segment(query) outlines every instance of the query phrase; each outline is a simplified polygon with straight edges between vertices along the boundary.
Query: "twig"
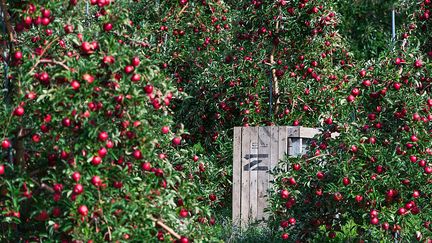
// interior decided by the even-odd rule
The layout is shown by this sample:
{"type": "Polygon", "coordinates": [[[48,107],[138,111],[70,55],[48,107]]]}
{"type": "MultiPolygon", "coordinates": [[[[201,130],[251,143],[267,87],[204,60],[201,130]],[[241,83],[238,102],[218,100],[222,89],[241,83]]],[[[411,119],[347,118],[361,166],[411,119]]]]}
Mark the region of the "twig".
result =
{"type": "Polygon", "coordinates": [[[42,172],[43,172],[47,171],[43,169],[37,169],[35,170],[34,170],[30,172],[29,171],[29,176],[33,176],[38,174],[42,172]]]}
{"type": "Polygon", "coordinates": [[[46,63],[55,64],[60,66],[69,71],[72,71],[72,69],[70,68],[62,62],[56,61],[57,60],[47,59],[40,59],[38,63],[40,64],[41,63],[46,63]]]}
{"type": "MultiPolygon", "coordinates": [[[[109,241],[111,241],[112,240],[112,236],[110,228],[111,228],[111,227],[107,225],[107,231],[108,229],[107,234],[108,232],[109,241]]],[[[108,224],[108,222],[104,214],[103,218],[104,218],[106,224],[108,224]]]]}
{"type": "MultiPolygon", "coordinates": [[[[297,95],[297,99],[304,103],[306,105],[308,104],[302,99],[298,96],[297,95]]],[[[314,110],[308,106],[306,107],[308,107],[308,111],[313,112],[314,112],[314,110]]]]}
{"type": "Polygon", "coordinates": [[[309,161],[322,157],[330,155],[328,154],[321,154],[307,159],[305,160],[306,162],[309,161]]]}
{"type": "Polygon", "coordinates": [[[30,178],[32,181],[42,189],[44,189],[50,192],[50,193],[54,193],[55,192],[53,188],[44,183],[41,183],[41,184],[37,182],[37,181],[32,178],[30,178]]]}
{"type": "Polygon", "coordinates": [[[59,37],[54,38],[50,43],[48,43],[42,51],[38,60],[37,61],[32,67],[28,73],[29,74],[31,74],[34,70],[39,64],[42,58],[42,57],[48,49],[53,43],[59,39],[59,37]]]}
{"type": "MultiPolygon", "coordinates": [[[[272,77],[273,91],[276,95],[275,106],[275,113],[277,113],[279,109],[279,88],[278,79],[276,74],[276,70],[273,66],[271,69],[272,77]]],[[[276,51],[277,47],[273,43],[272,53],[271,51],[270,58],[270,63],[269,63],[272,67],[275,63],[274,58],[276,51]]],[[[278,8],[279,14],[278,18],[277,16],[276,25],[276,29],[275,34],[276,32],[276,39],[279,32],[281,7],[278,8]]],[[[274,94],[269,94],[272,95],[274,94]]]]}
{"type": "MultiPolygon", "coordinates": [[[[104,215],[102,209],[101,211],[102,215],[106,225],[107,225],[107,230],[108,230],[107,232],[109,239],[110,242],[112,240],[112,236],[110,228],[111,228],[108,224],[108,220],[106,218],[105,213],[104,215]]],[[[97,191],[98,193],[98,199],[100,204],[104,203],[103,202],[101,197],[101,193],[99,187],[97,191]]]]}
{"type": "Polygon", "coordinates": [[[48,44],[42,51],[40,57],[42,57],[48,49],[53,43],[59,39],[59,37],[54,38],[49,44],[48,42],[48,44]]]}
{"type": "Polygon", "coordinates": [[[10,16],[6,8],[6,4],[5,0],[1,0],[1,2],[0,3],[3,14],[4,20],[4,24],[6,25],[7,31],[8,32],[10,41],[13,42],[15,41],[14,34],[15,33],[13,28],[10,22],[10,16]]]}
{"type": "Polygon", "coordinates": [[[189,4],[190,3],[187,3],[176,16],[176,18],[177,20],[184,11],[185,11],[189,4]]]}
{"type": "Polygon", "coordinates": [[[24,156],[25,151],[24,142],[24,138],[29,135],[29,131],[21,126],[20,126],[18,130],[16,132],[16,139],[14,143],[13,144],[13,148],[14,148],[16,152],[15,155],[16,163],[22,167],[22,168],[26,168],[26,166],[24,156]]]}
{"type": "Polygon", "coordinates": [[[112,33],[118,37],[122,37],[127,39],[130,43],[130,44],[137,45],[141,47],[141,46],[144,47],[150,47],[150,44],[148,42],[140,41],[132,39],[133,38],[128,35],[124,34],[123,35],[115,31],[112,33]]]}
{"type": "Polygon", "coordinates": [[[49,186],[44,183],[42,183],[41,186],[42,189],[45,189],[52,193],[54,193],[54,189],[53,188],[49,186]]]}
{"type": "Polygon", "coordinates": [[[151,219],[152,220],[158,225],[164,229],[169,233],[178,239],[181,239],[181,236],[172,229],[166,225],[161,221],[152,217],[150,217],[151,219]]]}

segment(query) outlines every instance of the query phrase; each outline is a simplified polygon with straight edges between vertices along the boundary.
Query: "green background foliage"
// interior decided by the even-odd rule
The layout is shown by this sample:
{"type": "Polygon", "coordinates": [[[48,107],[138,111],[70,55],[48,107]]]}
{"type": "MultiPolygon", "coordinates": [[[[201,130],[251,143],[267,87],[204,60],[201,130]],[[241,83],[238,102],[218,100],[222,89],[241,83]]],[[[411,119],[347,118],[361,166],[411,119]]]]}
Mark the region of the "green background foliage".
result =
{"type": "Polygon", "coordinates": [[[230,224],[232,161],[232,127],[237,126],[298,125],[323,128],[323,135],[318,137],[305,158],[292,158],[281,161],[282,165],[301,164],[302,170],[279,171],[271,198],[269,227],[261,233],[271,240],[280,239],[281,233],[288,232],[290,239],[309,240],[336,235],[336,239],[351,239],[382,240],[394,237],[409,241],[421,233],[424,240],[430,236],[428,222],[431,216],[428,209],[430,144],[430,66],[429,1],[332,1],[322,0],[226,1],[218,0],[146,1],[118,0],[72,1],[31,1],[6,3],[8,21],[2,49],[11,56],[3,58],[2,71],[7,63],[11,88],[2,93],[3,104],[0,113],[0,139],[12,142],[13,161],[8,161],[8,149],[2,149],[2,163],[6,169],[0,180],[2,214],[1,237],[8,240],[49,239],[72,241],[138,241],[143,239],[168,241],[177,240],[215,241],[219,239],[231,240],[238,233],[225,230],[230,224]],[[378,210],[380,223],[389,222],[394,232],[370,224],[369,211],[378,210]],[[75,183],[70,177],[74,171],[80,172],[84,192],[73,199],[75,183]],[[279,195],[281,189],[289,190],[296,204],[288,209],[279,195]],[[397,39],[391,43],[391,8],[396,8],[397,39]],[[421,213],[397,215],[397,210],[412,201],[416,202],[407,209],[417,208],[421,213]],[[91,163],[102,146],[109,151],[97,167],[91,163]],[[112,149],[97,137],[101,131],[107,132],[114,145],[112,149]],[[282,230],[280,223],[294,216],[298,223],[282,230]],[[90,180],[95,175],[101,176],[104,185],[94,186],[90,180]],[[84,204],[89,210],[88,216],[80,216],[76,210],[84,204]],[[128,72],[133,57],[139,57],[141,63],[128,72]],[[325,164],[305,159],[328,153],[321,159],[325,164]],[[327,173],[324,180],[316,180],[318,170],[327,173]],[[298,184],[289,186],[284,178],[295,178],[298,184]],[[340,136],[331,140],[326,134],[337,131],[340,136]],[[344,177],[350,177],[351,185],[340,185],[344,177]],[[17,116],[16,107],[24,107],[24,116],[17,116]],[[386,195],[390,189],[399,192],[390,199],[386,195]],[[149,162],[153,170],[142,170],[144,162],[149,162]],[[343,200],[333,201],[335,192],[343,195],[343,200]],[[420,198],[411,198],[414,189],[421,192],[420,198]],[[62,184],[63,189],[53,193],[54,187],[62,184]],[[354,200],[357,195],[363,196],[360,204],[354,200]],[[160,131],[165,126],[169,128],[167,135],[160,131]],[[173,138],[181,138],[179,145],[174,144],[173,138]],[[350,152],[351,146],[357,146],[358,152],[350,152]],[[17,51],[23,54],[22,58],[15,58],[17,51]],[[89,41],[90,51],[82,45],[89,41]],[[417,156],[417,161],[411,162],[410,156],[417,156]],[[324,196],[317,197],[318,188],[324,196]]]}

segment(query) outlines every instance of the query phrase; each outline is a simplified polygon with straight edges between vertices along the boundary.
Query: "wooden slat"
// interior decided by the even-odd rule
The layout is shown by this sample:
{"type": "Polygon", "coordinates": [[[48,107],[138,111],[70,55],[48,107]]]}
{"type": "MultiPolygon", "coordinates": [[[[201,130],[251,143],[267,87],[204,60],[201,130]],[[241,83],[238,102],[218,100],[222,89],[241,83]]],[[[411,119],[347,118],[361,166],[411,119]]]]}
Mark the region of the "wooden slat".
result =
{"type": "Polygon", "coordinates": [[[300,153],[302,154],[306,154],[308,151],[308,147],[310,143],[311,139],[312,138],[302,138],[302,144],[300,153]]]}
{"type": "Polygon", "coordinates": [[[247,156],[250,150],[251,143],[251,139],[250,134],[251,129],[247,128],[242,128],[242,136],[241,134],[242,139],[241,152],[242,150],[241,159],[241,177],[242,175],[241,184],[241,229],[247,226],[249,222],[249,187],[250,181],[248,165],[249,167],[249,157],[247,156]]]}
{"type": "MultiPolygon", "coordinates": [[[[269,199],[268,195],[268,191],[273,184],[271,183],[274,179],[273,175],[270,172],[275,168],[279,161],[279,144],[280,140],[279,135],[279,127],[275,126],[271,127],[270,148],[270,162],[268,176],[268,180],[266,186],[267,188],[265,194],[265,199],[266,199],[265,204],[264,204],[267,208],[268,204],[267,200],[269,199]]],[[[268,219],[269,215],[269,213],[268,212],[264,212],[264,219],[268,219]]],[[[286,150],[286,145],[285,148],[286,150]]]]}
{"type": "Polygon", "coordinates": [[[293,156],[299,156],[306,152],[306,143],[320,131],[318,129],[286,126],[278,127],[234,127],[233,163],[233,210],[232,215],[234,225],[245,229],[250,223],[256,220],[266,219],[269,216],[264,213],[264,208],[268,205],[267,198],[268,190],[272,185],[273,176],[267,172],[274,168],[280,160],[284,159],[286,155],[293,156]]]}
{"type": "MultiPolygon", "coordinates": [[[[277,126],[271,128],[271,147],[270,166],[270,170],[273,170],[281,159],[283,158],[283,153],[281,157],[280,154],[280,149],[282,149],[282,153],[283,152],[287,150],[286,139],[286,137],[279,137],[280,135],[280,130],[283,130],[283,127],[275,127],[277,126]],[[282,144],[282,147],[284,142],[285,142],[285,148],[280,148],[280,144],[282,144]]],[[[269,182],[270,182],[274,179],[273,175],[269,173],[269,182]]]]}
{"type": "Polygon", "coordinates": [[[293,138],[288,138],[288,153],[290,157],[296,157],[300,155],[301,155],[302,145],[302,138],[295,138],[291,137],[293,138]]]}
{"type": "Polygon", "coordinates": [[[242,139],[242,127],[234,127],[233,146],[233,174],[232,207],[232,218],[234,226],[240,226],[241,212],[241,174],[242,176],[241,169],[241,161],[242,153],[241,155],[242,139]]]}
{"type": "Polygon", "coordinates": [[[270,168],[271,142],[271,127],[259,127],[259,152],[258,161],[260,162],[258,167],[256,168],[258,173],[257,190],[258,190],[257,195],[257,206],[258,204],[257,213],[257,219],[260,220],[264,219],[264,208],[267,207],[267,194],[269,173],[268,172],[270,168]]]}
{"type": "Polygon", "coordinates": [[[278,130],[279,134],[278,155],[278,161],[284,159],[285,159],[286,155],[288,155],[288,127],[286,126],[280,126],[278,130]]]}
{"type": "Polygon", "coordinates": [[[317,134],[321,132],[319,130],[314,128],[300,127],[299,136],[297,137],[306,138],[312,138],[317,134]]]}
{"type": "Polygon", "coordinates": [[[250,174],[249,201],[250,214],[249,217],[252,223],[257,219],[258,203],[258,176],[258,171],[255,169],[260,165],[255,163],[260,160],[258,160],[259,137],[259,127],[250,127],[250,136],[251,140],[250,149],[250,155],[251,159],[249,161],[250,164],[249,169],[250,174]]]}
{"type": "Polygon", "coordinates": [[[288,128],[288,155],[291,156],[297,156],[301,151],[301,144],[302,146],[300,135],[300,127],[290,126],[288,128]]]}
{"type": "Polygon", "coordinates": [[[287,137],[300,137],[300,127],[298,126],[289,126],[287,127],[288,131],[287,137]]]}

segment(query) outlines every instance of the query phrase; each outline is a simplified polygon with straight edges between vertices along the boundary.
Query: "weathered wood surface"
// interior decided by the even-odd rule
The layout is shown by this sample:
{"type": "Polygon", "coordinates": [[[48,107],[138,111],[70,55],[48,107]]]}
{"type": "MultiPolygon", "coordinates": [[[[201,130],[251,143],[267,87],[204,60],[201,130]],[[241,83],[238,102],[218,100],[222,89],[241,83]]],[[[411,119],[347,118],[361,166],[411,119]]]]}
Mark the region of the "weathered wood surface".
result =
{"type": "Polygon", "coordinates": [[[250,133],[251,129],[242,129],[241,154],[241,191],[240,189],[241,197],[241,213],[240,211],[241,226],[249,224],[250,197],[249,191],[250,185],[250,174],[249,170],[250,164],[250,159],[247,155],[249,154],[251,145],[250,133]]]}
{"type": "Polygon", "coordinates": [[[273,177],[269,172],[273,170],[280,160],[284,159],[286,155],[293,156],[297,156],[306,153],[307,144],[315,135],[319,133],[319,129],[287,126],[271,126],[267,127],[234,127],[233,172],[233,203],[232,210],[233,224],[244,228],[252,222],[266,219],[268,215],[264,210],[268,204],[268,190],[271,186],[273,177]]]}
{"type": "Polygon", "coordinates": [[[272,127],[259,127],[259,154],[266,156],[258,157],[259,165],[256,170],[258,175],[258,185],[257,190],[258,188],[257,196],[258,194],[257,202],[254,204],[259,205],[257,209],[257,215],[256,219],[261,220],[264,218],[264,209],[267,204],[266,195],[267,195],[269,175],[268,171],[270,167],[271,143],[271,137],[272,127]]]}
{"type": "MultiPolygon", "coordinates": [[[[235,225],[239,225],[240,221],[241,203],[241,172],[242,174],[241,165],[241,147],[242,149],[241,143],[234,143],[233,152],[233,184],[232,207],[232,219],[235,225]]],[[[241,127],[234,127],[234,141],[242,141],[242,131],[241,127]]]]}
{"type": "MultiPolygon", "coordinates": [[[[249,174],[250,178],[249,183],[249,221],[256,221],[257,219],[258,203],[257,205],[258,197],[257,193],[258,191],[258,170],[256,166],[251,163],[249,163],[249,174]]],[[[250,139],[251,143],[250,147],[249,154],[251,158],[255,158],[258,157],[259,143],[259,128],[257,127],[251,127],[250,130],[250,139]]]]}

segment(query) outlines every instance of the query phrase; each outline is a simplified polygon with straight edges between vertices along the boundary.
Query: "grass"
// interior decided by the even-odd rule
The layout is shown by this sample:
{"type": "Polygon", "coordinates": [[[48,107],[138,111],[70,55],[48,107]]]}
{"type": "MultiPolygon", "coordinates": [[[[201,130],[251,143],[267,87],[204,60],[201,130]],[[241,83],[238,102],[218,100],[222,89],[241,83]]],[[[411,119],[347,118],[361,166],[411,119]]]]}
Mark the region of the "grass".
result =
{"type": "Polygon", "coordinates": [[[234,228],[229,224],[223,224],[218,231],[219,238],[225,242],[230,243],[239,242],[258,243],[275,242],[279,242],[277,238],[276,238],[271,230],[266,227],[252,225],[246,230],[242,232],[238,228],[234,228]]]}
{"type": "Polygon", "coordinates": [[[231,208],[225,208],[218,211],[216,219],[215,232],[217,237],[225,242],[230,243],[244,242],[250,243],[254,243],[281,242],[279,235],[274,235],[274,232],[271,231],[271,229],[262,224],[254,224],[250,226],[247,230],[240,231],[240,228],[233,227],[231,217],[231,208]]]}
{"type": "MultiPolygon", "coordinates": [[[[269,227],[262,223],[260,224],[253,224],[247,229],[241,232],[239,228],[232,227],[231,212],[230,208],[225,208],[218,211],[216,219],[217,223],[214,227],[216,237],[224,242],[231,243],[243,242],[246,243],[267,243],[290,242],[294,242],[294,239],[290,237],[288,240],[284,241],[281,238],[280,231],[272,231],[269,227]]],[[[358,235],[356,231],[356,224],[351,220],[341,227],[341,231],[336,233],[336,238],[332,239],[328,238],[328,232],[323,225],[321,226],[316,233],[315,238],[306,242],[321,242],[319,243],[328,242],[334,243],[353,242],[358,242],[358,235]]],[[[373,241],[365,240],[365,242],[390,242],[388,241],[373,241]]],[[[288,229],[288,234],[290,234],[288,229]]]]}

